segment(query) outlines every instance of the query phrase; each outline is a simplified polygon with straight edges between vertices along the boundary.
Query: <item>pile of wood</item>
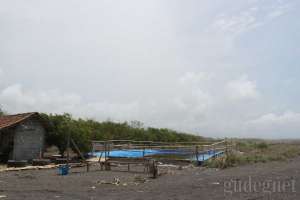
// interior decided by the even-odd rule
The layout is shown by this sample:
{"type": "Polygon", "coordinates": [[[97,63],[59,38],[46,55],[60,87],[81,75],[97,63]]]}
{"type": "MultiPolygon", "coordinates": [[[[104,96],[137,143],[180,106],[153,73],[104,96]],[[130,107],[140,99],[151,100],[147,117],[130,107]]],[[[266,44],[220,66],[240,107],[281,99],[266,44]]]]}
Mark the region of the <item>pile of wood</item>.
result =
{"type": "Polygon", "coordinates": [[[17,171],[30,170],[37,170],[46,169],[50,169],[58,167],[58,165],[52,164],[49,165],[41,166],[33,166],[17,167],[9,167],[0,169],[0,172],[17,171]]]}

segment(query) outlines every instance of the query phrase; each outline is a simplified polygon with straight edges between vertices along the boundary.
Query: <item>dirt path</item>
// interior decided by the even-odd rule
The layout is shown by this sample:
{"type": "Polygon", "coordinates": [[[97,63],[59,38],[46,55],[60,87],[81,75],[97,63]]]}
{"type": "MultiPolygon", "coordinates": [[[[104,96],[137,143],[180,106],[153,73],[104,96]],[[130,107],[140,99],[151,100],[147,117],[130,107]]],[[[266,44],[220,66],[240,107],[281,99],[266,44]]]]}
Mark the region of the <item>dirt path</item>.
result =
{"type": "Polygon", "coordinates": [[[283,199],[288,200],[292,199],[295,200],[300,199],[300,157],[290,162],[277,162],[251,165],[222,170],[198,168],[189,168],[181,170],[174,168],[168,169],[168,173],[161,176],[157,179],[149,179],[143,174],[138,173],[95,171],[85,173],[83,168],[76,169],[72,169],[72,173],[68,176],[63,177],[56,175],[56,170],[25,171],[21,172],[10,172],[0,173],[0,199],[8,200],[56,199],[67,199],[71,200],[84,199],[88,200],[97,199],[111,200],[118,199],[122,200],[131,199],[152,199],[159,200],[175,199],[182,200],[186,199],[221,200],[225,199],[242,200],[261,200],[259,199],[276,200],[283,199]],[[118,185],[106,184],[110,182],[119,183],[118,185]]]}

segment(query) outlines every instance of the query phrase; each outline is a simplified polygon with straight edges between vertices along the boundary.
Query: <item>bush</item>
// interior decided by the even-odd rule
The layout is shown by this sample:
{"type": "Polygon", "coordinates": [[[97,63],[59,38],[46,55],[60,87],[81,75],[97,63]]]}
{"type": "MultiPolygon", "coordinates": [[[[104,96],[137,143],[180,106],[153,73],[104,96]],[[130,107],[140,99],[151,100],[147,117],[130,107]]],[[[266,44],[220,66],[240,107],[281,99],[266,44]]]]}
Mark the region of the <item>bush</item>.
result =
{"type": "Polygon", "coordinates": [[[229,167],[233,167],[240,163],[240,158],[236,155],[232,153],[230,153],[222,157],[220,157],[213,159],[209,160],[206,162],[205,162],[204,166],[211,168],[217,168],[224,169],[229,167]]]}
{"type": "Polygon", "coordinates": [[[256,149],[257,148],[261,150],[264,150],[268,148],[269,147],[267,143],[263,142],[259,143],[256,145],[256,149]]]}
{"type": "Polygon", "coordinates": [[[87,119],[75,119],[69,114],[58,115],[46,114],[40,115],[48,122],[49,126],[47,132],[46,139],[46,143],[50,146],[57,146],[62,156],[66,150],[67,146],[67,139],[69,134],[78,146],[80,150],[84,153],[91,151],[91,140],[126,140],[149,141],[172,142],[184,142],[205,141],[202,137],[194,135],[188,134],[183,133],[168,129],[148,128],[144,128],[141,123],[135,121],[130,124],[126,122],[122,123],[117,123],[109,121],[101,122],[96,121],[87,119]]]}

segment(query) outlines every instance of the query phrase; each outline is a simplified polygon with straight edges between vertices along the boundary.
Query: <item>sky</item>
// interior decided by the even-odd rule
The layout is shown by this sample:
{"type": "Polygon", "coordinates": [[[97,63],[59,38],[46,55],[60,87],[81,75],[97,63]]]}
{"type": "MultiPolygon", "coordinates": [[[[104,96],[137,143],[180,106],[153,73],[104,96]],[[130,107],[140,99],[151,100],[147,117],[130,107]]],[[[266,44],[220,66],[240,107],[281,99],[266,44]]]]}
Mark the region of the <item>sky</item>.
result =
{"type": "Polygon", "coordinates": [[[33,0],[0,0],[0,106],[9,113],[30,112],[34,111],[52,113],[71,113],[74,117],[89,118],[101,121],[108,120],[119,122],[137,120],[143,122],[145,126],[164,127],[210,137],[241,137],[278,139],[283,138],[300,138],[300,36],[300,0],[173,0],[84,0],[53,0],[49,1],[33,0]]]}

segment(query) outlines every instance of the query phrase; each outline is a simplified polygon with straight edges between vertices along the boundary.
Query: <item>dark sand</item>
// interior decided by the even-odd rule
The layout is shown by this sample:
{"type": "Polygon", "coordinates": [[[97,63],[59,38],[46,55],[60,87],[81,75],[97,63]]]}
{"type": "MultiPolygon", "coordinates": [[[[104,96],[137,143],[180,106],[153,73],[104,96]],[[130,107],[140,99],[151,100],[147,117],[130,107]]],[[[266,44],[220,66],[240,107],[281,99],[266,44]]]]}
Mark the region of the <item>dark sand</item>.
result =
{"type": "Polygon", "coordinates": [[[121,199],[119,200],[135,199],[176,200],[192,199],[215,200],[231,199],[238,200],[256,200],[265,199],[270,200],[291,199],[295,200],[300,199],[300,158],[287,162],[281,162],[263,163],[232,168],[224,170],[220,170],[190,167],[181,170],[173,167],[165,168],[164,174],[156,179],[147,178],[146,174],[140,173],[134,173],[111,171],[97,171],[94,167],[90,173],[84,172],[85,168],[80,168],[72,169],[70,175],[62,177],[57,175],[57,170],[37,170],[13,172],[4,172],[0,173],[0,199],[8,200],[63,199],[74,200],[81,199],[90,200],[95,199],[108,200],[121,199]],[[120,185],[102,184],[105,182],[113,182],[115,177],[120,180],[120,185]],[[246,184],[251,181],[251,187],[246,184]]]}

